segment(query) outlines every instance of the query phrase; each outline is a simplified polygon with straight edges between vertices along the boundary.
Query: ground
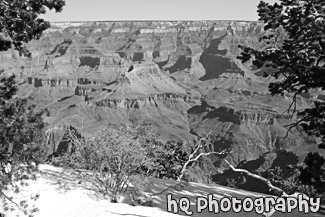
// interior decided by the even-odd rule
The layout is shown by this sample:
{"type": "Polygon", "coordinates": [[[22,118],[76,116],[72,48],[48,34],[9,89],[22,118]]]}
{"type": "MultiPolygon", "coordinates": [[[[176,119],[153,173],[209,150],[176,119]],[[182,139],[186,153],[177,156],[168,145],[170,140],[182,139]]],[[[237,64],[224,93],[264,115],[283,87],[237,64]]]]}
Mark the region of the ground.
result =
{"type": "MultiPolygon", "coordinates": [[[[29,195],[39,193],[41,197],[33,203],[40,209],[35,213],[35,217],[119,217],[123,216],[130,217],[168,217],[185,216],[186,214],[180,211],[176,214],[167,212],[167,200],[166,195],[171,192],[173,199],[178,200],[183,197],[189,198],[191,202],[190,210],[194,211],[192,217],[200,216],[207,217],[219,215],[220,216],[239,216],[243,217],[260,216],[254,212],[242,212],[238,213],[230,212],[215,214],[205,210],[201,213],[197,213],[195,204],[198,197],[205,196],[212,193],[215,199],[219,199],[226,197],[235,197],[239,198],[252,197],[252,198],[266,196],[258,193],[244,191],[213,184],[202,184],[190,182],[182,191],[172,190],[156,197],[153,207],[138,206],[132,206],[128,204],[130,201],[128,197],[122,198],[120,203],[111,203],[109,200],[102,198],[95,194],[91,187],[83,182],[77,175],[69,170],[65,170],[61,168],[48,165],[39,165],[40,172],[37,181],[31,181],[29,185],[19,194],[20,198],[28,198],[29,195]]],[[[158,192],[165,188],[176,184],[178,182],[171,180],[166,180],[152,179],[152,192],[158,192]]],[[[294,217],[305,216],[322,216],[318,214],[304,214],[296,212],[290,213],[281,213],[277,212],[273,216],[277,217],[296,216],[294,217]]],[[[8,213],[6,217],[16,216],[17,213],[8,213]]],[[[22,213],[18,213],[18,216],[23,216],[22,213]]],[[[14,199],[18,199],[17,195],[14,199]]]]}

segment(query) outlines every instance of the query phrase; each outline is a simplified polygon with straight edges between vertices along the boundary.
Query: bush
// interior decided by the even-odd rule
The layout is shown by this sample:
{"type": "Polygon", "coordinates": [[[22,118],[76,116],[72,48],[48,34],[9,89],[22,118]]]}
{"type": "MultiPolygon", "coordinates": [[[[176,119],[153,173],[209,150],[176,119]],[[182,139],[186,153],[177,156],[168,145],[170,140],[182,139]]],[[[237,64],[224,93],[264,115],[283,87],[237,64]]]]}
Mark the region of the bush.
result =
{"type": "MultiPolygon", "coordinates": [[[[11,199],[7,194],[12,188],[14,193],[20,191],[18,182],[24,181],[33,175],[34,170],[25,165],[31,160],[36,161],[42,156],[41,145],[44,125],[42,117],[43,112],[36,112],[34,106],[28,105],[28,99],[20,99],[15,97],[17,89],[15,81],[15,76],[3,76],[3,71],[0,71],[0,167],[0,198],[4,203],[4,210],[11,209],[9,204],[15,204],[24,214],[28,214],[27,210],[28,206],[27,201],[22,201],[18,204],[11,199]]],[[[46,12],[46,8],[50,10],[54,9],[56,12],[60,12],[65,4],[65,0],[53,0],[33,1],[21,0],[17,1],[7,0],[0,0],[0,51],[7,51],[13,48],[19,52],[19,54],[31,58],[31,52],[27,49],[23,43],[27,43],[34,39],[39,39],[44,32],[51,24],[38,16],[46,12]]],[[[36,209],[31,209],[29,213],[34,213],[36,209]]],[[[4,215],[0,212],[0,216],[4,215]]]]}
{"type": "Polygon", "coordinates": [[[237,183],[235,179],[233,178],[229,179],[231,178],[227,178],[226,181],[226,186],[233,188],[237,188],[237,183]]]}
{"type": "Polygon", "coordinates": [[[171,147],[170,144],[160,140],[157,136],[156,128],[151,123],[141,123],[134,126],[123,126],[118,129],[108,127],[100,131],[94,136],[86,136],[80,139],[71,133],[72,153],[64,158],[66,162],[69,166],[79,170],[86,174],[87,179],[96,187],[97,191],[110,198],[111,202],[117,202],[121,194],[123,194],[128,191],[143,191],[148,183],[148,177],[153,174],[161,163],[160,158],[167,149],[171,147]]]}
{"type": "Polygon", "coordinates": [[[28,211],[28,204],[22,200],[19,204],[14,201],[11,196],[7,196],[9,192],[15,193],[19,193],[21,186],[26,185],[26,180],[35,179],[36,166],[32,164],[37,163],[44,153],[43,151],[42,144],[44,137],[44,128],[43,115],[46,111],[36,111],[34,106],[28,105],[28,99],[22,99],[15,97],[17,89],[14,75],[6,76],[0,73],[0,157],[0,198],[2,199],[4,206],[4,211],[8,210],[12,210],[14,206],[18,207],[23,213],[32,213],[36,210],[34,208],[28,211]]]}
{"type": "Polygon", "coordinates": [[[291,176],[287,178],[283,178],[283,171],[278,167],[270,170],[263,176],[268,179],[276,186],[282,189],[289,194],[293,194],[295,192],[300,192],[305,194],[311,197],[320,197],[323,204],[325,201],[325,172],[324,167],[325,159],[317,153],[308,153],[304,160],[304,162],[302,165],[290,166],[291,170],[290,172],[291,176]]]}
{"type": "Polygon", "coordinates": [[[184,143],[177,141],[170,140],[161,144],[160,148],[155,150],[153,164],[150,164],[151,168],[146,167],[142,167],[143,171],[150,176],[161,179],[172,179],[176,180],[181,173],[182,167],[187,160],[188,156],[184,143]]]}

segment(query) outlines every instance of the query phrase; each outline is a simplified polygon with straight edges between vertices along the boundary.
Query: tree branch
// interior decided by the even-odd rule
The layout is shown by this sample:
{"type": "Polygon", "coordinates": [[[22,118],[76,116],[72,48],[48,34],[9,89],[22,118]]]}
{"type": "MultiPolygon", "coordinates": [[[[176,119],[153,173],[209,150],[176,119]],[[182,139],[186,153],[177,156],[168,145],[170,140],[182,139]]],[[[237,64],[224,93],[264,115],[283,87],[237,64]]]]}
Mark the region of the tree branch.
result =
{"type": "Polygon", "coordinates": [[[209,143],[203,144],[202,141],[204,139],[199,139],[198,143],[196,143],[196,147],[195,149],[190,155],[188,159],[183,166],[181,170],[180,174],[177,179],[179,181],[181,181],[183,177],[187,167],[190,163],[198,161],[200,157],[205,156],[207,156],[211,154],[216,154],[221,155],[226,153],[226,150],[224,150],[220,152],[212,152],[210,151],[205,153],[201,153],[194,157],[198,152],[201,148],[208,146],[209,143]]]}
{"type": "MultiPolygon", "coordinates": [[[[296,192],[290,195],[288,195],[285,191],[280,188],[275,186],[267,179],[259,175],[255,174],[252,173],[247,170],[243,169],[240,169],[236,168],[230,164],[226,159],[225,161],[234,172],[242,173],[246,174],[246,175],[265,183],[269,188],[278,192],[281,193],[281,197],[291,197],[298,198],[299,195],[302,195],[304,200],[309,200],[310,198],[306,195],[302,193],[298,193],[296,192]]],[[[273,207],[270,212],[261,214],[265,217],[269,217],[273,215],[276,210],[273,207]]],[[[320,206],[320,210],[325,210],[325,206],[320,206]]]]}
{"type": "Polygon", "coordinates": [[[246,175],[258,180],[259,180],[265,183],[269,188],[279,192],[283,195],[283,194],[287,196],[287,194],[281,189],[273,185],[272,184],[269,180],[263,177],[256,174],[254,174],[244,169],[240,169],[236,168],[230,164],[226,159],[225,161],[234,172],[245,173],[246,175]]]}
{"type": "Polygon", "coordinates": [[[189,159],[188,163],[189,161],[189,163],[197,161],[200,157],[205,156],[207,156],[211,154],[216,154],[221,155],[226,153],[226,150],[224,150],[220,152],[213,152],[201,153],[194,158],[193,159],[189,159]]]}
{"type": "Polygon", "coordinates": [[[18,204],[9,197],[2,191],[0,189],[0,196],[2,196],[6,199],[13,204],[18,207],[18,209],[24,213],[27,212],[18,205],[20,204],[18,204]]]}
{"type": "Polygon", "coordinates": [[[283,126],[285,127],[289,127],[289,129],[288,129],[284,138],[287,138],[289,134],[294,127],[296,127],[301,123],[305,121],[309,118],[311,117],[309,116],[307,116],[303,118],[298,121],[288,125],[283,126]]]}

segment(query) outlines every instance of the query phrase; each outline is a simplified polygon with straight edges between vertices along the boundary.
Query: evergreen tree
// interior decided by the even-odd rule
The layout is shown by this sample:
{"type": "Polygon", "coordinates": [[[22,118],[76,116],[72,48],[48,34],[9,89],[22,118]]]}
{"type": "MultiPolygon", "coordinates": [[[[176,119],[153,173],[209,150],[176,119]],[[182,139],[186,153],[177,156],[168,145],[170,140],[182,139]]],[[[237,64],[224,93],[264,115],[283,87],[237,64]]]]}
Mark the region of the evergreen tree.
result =
{"type": "MultiPolygon", "coordinates": [[[[269,89],[272,95],[279,94],[283,95],[288,93],[293,95],[293,99],[288,110],[297,114],[298,120],[289,126],[289,131],[293,128],[299,125],[309,134],[321,138],[323,142],[319,144],[319,148],[325,148],[325,102],[320,100],[315,100],[313,107],[301,111],[297,111],[296,106],[296,100],[298,95],[308,93],[312,90],[321,91],[325,90],[325,1],[321,0],[280,0],[279,2],[272,5],[262,1],[259,3],[258,8],[259,21],[263,21],[265,31],[260,38],[261,45],[258,49],[250,47],[240,46],[242,53],[238,58],[244,62],[252,60],[253,65],[265,71],[265,77],[270,76],[274,77],[276,81],[269,84],[269,89]]],[[[324,158],[317,153],[309,153],[306,157],[303,165],[298,167],[299,168],[296,174],[299,174],[295,183],[298,190],[310,195],[315,194],[323,194],[325,186],[324,171],[324,158]]]]}
{"type": "MultiPolygon", "coordinates": [[[[4,203],[4,210],[9,209],[13,203],[26,214],[28,206],[24,200],[19,203],[13,202],[12,198],[7,196],[6,191],[13,188],[15,192],[19,192],[19,184],[27,179],[36,178],[33,172],[35,168],[28,166],[28,162],[38,160],[42,152],[43,130],[45,125],[43,121],[43,116],[45,111],[36,111],[35,106],[29,104],[28,99],[21,99],[15,96],[17,89],[14,75],[5,75],[4,71],[0,71],[0,76],[0,197],[4,203]]],[[[18,51],[20,55],[31,57],[31,53],[26,48],[23,44],[35,39],[39,39],[44,31],[51,25],[38,16],[46,12],[46,8],[60,12],[65,4],[64,0],[0,0],[0,51],[6,51],[13,48],[18,51]]],[[[32,213],[36,211],[34,208],[28,211],[32,213]]]]}
{"type": "Polygon", "coordinates": [[[56,12],[60,12],[65,4],[65,0],[0,0],[0,51],[5,51],[13,47],[19,51],[20,55],[31,56],[31,54],[23,45],[23,43],[27,43],[34,39],[39,39],[41,36],[43,31],[50,27],[50,23],[42,19],[38,16],[46,13],[46,8],[50,9],[50,10],[54,9],[56,12]]]}
{"type": "MultiPolygon", "coordinates": [[[[259,20],[265,23],[264,29],[265,31],[260,40],[262,44],[261,48],[257,49],[249,47],[240,46],[243,51],[238,58],[245,62],[253,58],[253,64],[258,67],[267,71],[264,76],[272,76],[278,80],[270,84],[269,89],[272,95],[278,94],[293,93],[293,100],[290,106],[289,110],[296,112],[296,98],[298,94],[308,93],[312,90],[325,90],[325,76],[324,72],[325,56],[325,1],[321,0],[281,0],[273,5],[261,1],[258,6],[258,10],[259,20]]],[[[298,112],[299,121],[292,124],[288,130],[300,124],[308,134],[318,136],[325,140],[325,103],[319,100],[314,103],[314,107],[298,112]]],[[[321,143],[319,147],[325,147],[321,143]]]]}

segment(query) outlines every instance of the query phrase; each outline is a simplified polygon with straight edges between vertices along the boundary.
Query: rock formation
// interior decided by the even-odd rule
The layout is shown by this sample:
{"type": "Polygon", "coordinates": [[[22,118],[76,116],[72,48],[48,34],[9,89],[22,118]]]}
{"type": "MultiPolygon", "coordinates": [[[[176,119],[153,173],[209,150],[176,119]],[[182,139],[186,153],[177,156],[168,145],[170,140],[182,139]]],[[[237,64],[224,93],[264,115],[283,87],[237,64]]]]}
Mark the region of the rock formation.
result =
{"type": "MultiPolygon", "coordinates": [[[[118,125],[141,120],[151,120],[156,124],[162,137],[166,139],[180,139],[191,142],[196,136],[212,132],[219,138],[214,145],[215,152],[225,148],[233,151],[224,157],[235,166],[247,161],[258,159],[268,153],[284,149],[294,151],[299,157],[306,153],[306,148],[301,151],[293,147],[316,147],[314,139],[309,139],[296,129],[291,132],[285,137],[287,130],[284,126],[292,121],[295,117],[285,112],[290,104],[291,95],[270,97],[267,86],[271,80],[262,77],[260,71],[247,64],[243,65],[235,58],[240,52],[238,45],[258,46],[258,38],[263,32],[262,24],[256,22],[222,21],[141,21],[137,22],[75,22],[53,23],[40,40],[31,42],[28,47],[32,52],[32,59],[21,58],[13,51],[0,54],[1,68],[16,74],[20,82],[19,95],[23,97],[32,96],[35,103],[40,107],[49,109],[51,116],[46,120],[53,126],[63,120],[68,119],[80,128],[80,123],[78,119],[82,119],[83,132],[93,133],[105,124],[118,125]],[[74,120],[76,116],[81,117],[74,120]]],[[[323,99],[325,94],[315,91],[306,96],[300,96],[298,100],[298,110],[310,106],[312,100],[323,99]]],[[[221,169],[226,168],[215,161],[216,168],[221,169]]]]}

